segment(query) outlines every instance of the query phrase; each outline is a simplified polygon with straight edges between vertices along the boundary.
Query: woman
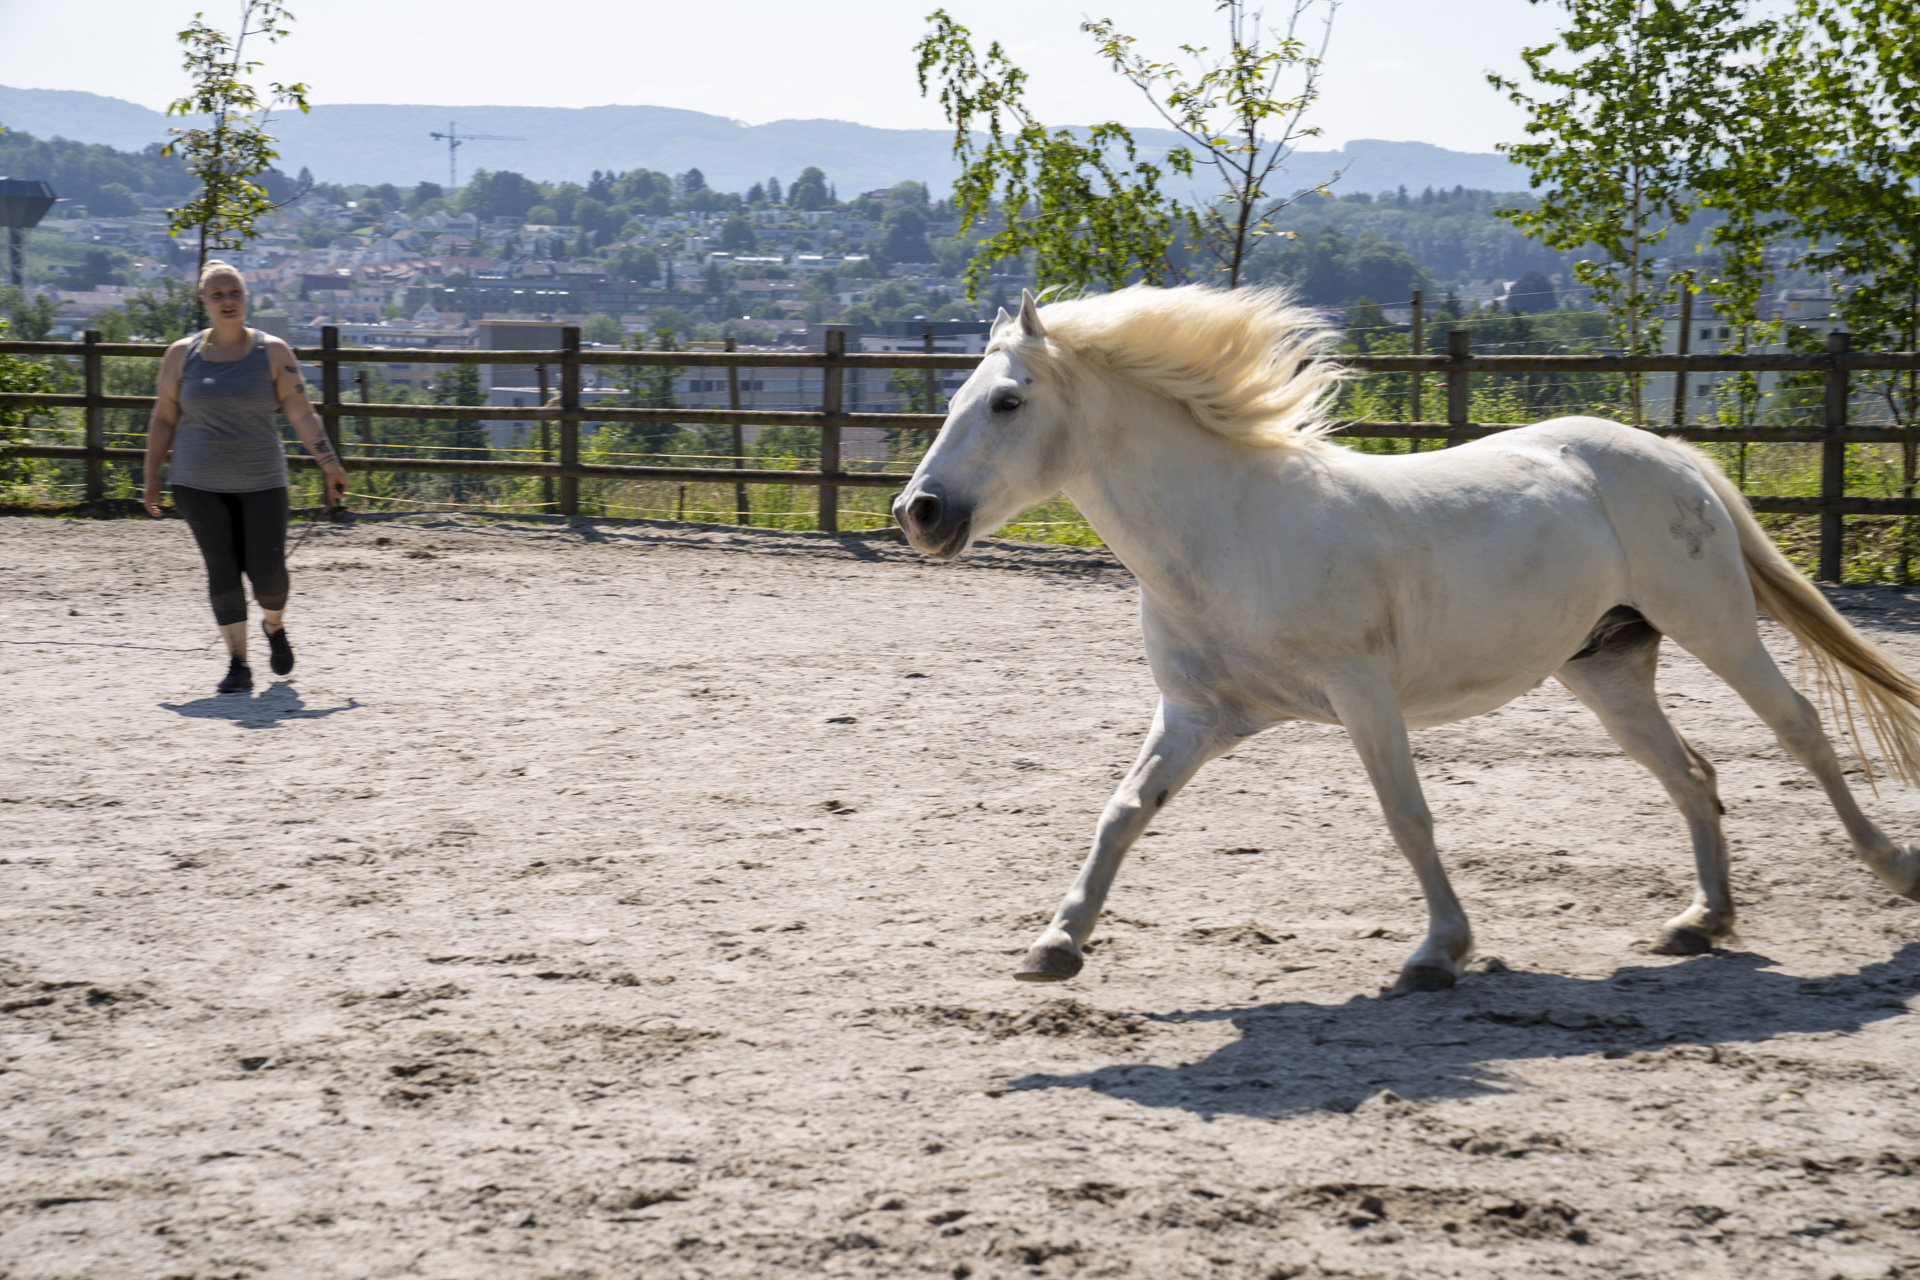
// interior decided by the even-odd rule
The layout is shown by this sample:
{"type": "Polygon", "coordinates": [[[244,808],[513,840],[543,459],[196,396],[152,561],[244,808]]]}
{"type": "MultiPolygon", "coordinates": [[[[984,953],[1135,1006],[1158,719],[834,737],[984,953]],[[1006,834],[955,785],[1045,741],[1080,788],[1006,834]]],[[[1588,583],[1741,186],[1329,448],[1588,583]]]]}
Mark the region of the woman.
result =
{"type": "Polygon", "coordinates": [[[348,478],[309,400],[291,348],[283,340],[245,327],[247,288],[237,268],[213,259],[202,270],[198,288],[212,327],[173,344],[162,360],[145,461],[144,503],[151,516],[161,516],[161,471],[172,452],[171,481],[175,505],[188,522],[207,566],[211,607],[230,656],[229,671],[217,687],[221,694],[251,690],[243,571],[262,610],[273,673],[290,674],[295,660],[282,618],[289,590],[284,548],[289,509],[286,459],[274,412],[282,412],[325,473],[328,505],[338,505],[348,478]]]}

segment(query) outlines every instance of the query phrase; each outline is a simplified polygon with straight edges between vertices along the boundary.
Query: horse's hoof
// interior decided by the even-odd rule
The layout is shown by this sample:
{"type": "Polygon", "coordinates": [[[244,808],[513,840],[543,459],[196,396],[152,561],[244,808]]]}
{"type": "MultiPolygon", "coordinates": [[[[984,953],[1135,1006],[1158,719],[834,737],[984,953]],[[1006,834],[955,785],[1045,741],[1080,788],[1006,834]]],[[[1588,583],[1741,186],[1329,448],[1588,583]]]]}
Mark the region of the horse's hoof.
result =
{"type": "Polygon", "coordinates": [[[1453,989],[1457,982],[1456,975],[1444,968],[1434,965],[1417,964],[1409,966],[1402,971],[1393,987],[1387,993],[1390,999],[1416,993],[1431,992],[1453,989]]]}
{"type": "Polygon", "coordinates": [[[1905,887],[1894,887],[1895,892],[1911,900],[1920,901],[1920,848],[1910,844],[1904,844],[1900,846],[1899,859],[1900,867],[1906,881],[1905,887]]]}
{"type": "Polygon", "coordinates": [[[1706,954],[1714,950],[1714,940],[1705,931],[1693,926],[1675,926],[1665,929],[1651,949],[1654,954],[1677,956],[1689,956],[1706,954]]]}
{"type": "Polygon", "coordinates": [[[1077,975],[1083,967],[1083,958],[1070,947],[1055,945],[1035,945],[1025,956],[1015,976],[1018,981],[1040,983],[1065,981],[1077,975]]]}

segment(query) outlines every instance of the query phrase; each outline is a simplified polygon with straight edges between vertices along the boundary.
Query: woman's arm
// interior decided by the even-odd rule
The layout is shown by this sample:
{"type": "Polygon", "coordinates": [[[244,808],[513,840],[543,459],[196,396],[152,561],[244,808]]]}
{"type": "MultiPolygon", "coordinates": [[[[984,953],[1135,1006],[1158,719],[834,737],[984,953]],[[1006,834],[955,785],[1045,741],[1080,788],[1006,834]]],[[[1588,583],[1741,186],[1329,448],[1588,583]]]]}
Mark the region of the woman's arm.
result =
{"type": "Polygon", "coordinates": [[[162,514],[161,471],[167,460],[180,417],[179,388],[185,353],[185,341],[170,346],[163,360],[156,387],[156,402],[150,417],[144,467],[143,504],[150,515],[157,518],[162,514]]]}
{"type": "Polygon", "coordinates": [[[266,343],[280,410],[326,475],[326,505],[339,506],[347,488],[347,474],[326,433],[323,422],[312,406],[291,348],[281,339],[263,335],[262,340],[266,343]]]}

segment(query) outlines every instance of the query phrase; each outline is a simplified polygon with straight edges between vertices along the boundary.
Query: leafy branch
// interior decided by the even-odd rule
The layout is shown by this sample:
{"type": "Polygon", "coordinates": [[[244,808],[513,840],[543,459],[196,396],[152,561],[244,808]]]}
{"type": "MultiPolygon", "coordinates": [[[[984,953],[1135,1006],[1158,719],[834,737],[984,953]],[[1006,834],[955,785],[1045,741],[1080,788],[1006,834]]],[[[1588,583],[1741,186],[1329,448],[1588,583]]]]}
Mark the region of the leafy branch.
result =
{"type": "Polygon", "coordinates": [[[1262,11],[1249,11],[1244,0],[1216,0],[1215,11],[1227,15],[1228,44],[1225,56],[1211,60],[1206,46],[1182,45],[1180,51],[1198,67],[1197,73],[1177,62],[1155,60],[1137,52],[1135,39],[1120,32],[1111,20],[1083,22],[1081,29],[1097,38],[1099,54],[1146,97],[1159,115],[1189,143],[1167,158],[1186,174],[1197,164],[1212,167],[1224,189],[1195,215],[1203,243],[1232,288],[1238,285],[1245,260],[1259,236],[1295,237],[1294,233],[1275,229],[1271,219],[1282,210],[1308,196],[1326,197],[1342,172],[1304,189],[1278,193],[1272,188],[1302,139],[1320,136],[1320,128],[1303,124],[1308,108],[1319,98],[1322,69],[1339,0],[1328,0],[1317,49],[1311,48],[1298,32],[1320,0],[1294,0],[1284,31],[1261,32],[1262,11]],[[1282,92],[1282,84],[1297,73],[1301,83],[1290,95],[1282,92]]]}
{"type": "Polygon", "coordinates": [[[202,186],[197,197],[168,212],[173,233],[198,232],[198,263],[203,268],[211,250],[238,249],[257,235],[258,220],[277,206],[257,179],[280,157],[264,127],[273,109],[286,104],[308,112],[308,85],[271,83],[264,96],[247,80],[261,64],[243,60],[247,38],[258,36],[273,44],[288,35],[293,18],[284,0],[244,0],[238,33],[232,38],[204,22],[200,14],[177,37],[186,50],[184,65],[192,85],[190,93],[170,104],[167,114],[185,117],[206,116],[206,126],[169,130],[172,138],[161,154],[182,154],[202,186]]]}
{"type": "MultiPolygon", "coordinates": [[[[1521,230],[1560,250],[1599,249],[1606,257],[1577,261],[1573,274],[1615,314],[1623,347],[1630,355],[1656,350],[1660,341],[1659,309],[1677,296],[1677,279],[1655,279],[1653,249],[1700,208],[1702,187],[1742,128],[1744,56],[1762,35],[1763,24],[1746,22],[1743,0],[1563,0],[1571,22],[1559,41],[1522,51],[1529,76],[1559,96],[1532,97],[1517,83],[1492,74],[1488,81],[1531,115],[1525,130],[1534,140],[1499,147],[1532,170],[1531,186],[1546,188],[1536,209],[1497,211],[1521,230]]],[[[1628,381],[1634,419],[1642,418],[1640,379],[1628,381]]]]}
{"type": "MultiPolygon", "coordinates": [[[[937,79],[941,104],[955,129],[953,152],[963,165],[953,196],[963,231],[999,216],[999,228],[983,239],[965,274],[967,296],[977,296],[996,262],[1033,255],[1041,285],[1082,289],[1095,282],[1117,289],[1137,277],[1155,284],[1172,284],[1181,277],[1170,253],[1180,233],[1197,227],[1192,215],[1160,189],[1162,169],[1139,158],[1129,131],[1113,121],[1093,126],[1082,139],[1067,129],[1049,130],[1034,117],[1023,100],[1027,77],[995,41],[977,57],[968,31],[941,8],[927,18],[934,29],[917,44],[919,86],[924,96],[937,79]]],[[[1182,152],[1166,161],[1173,172],[1191,174],[1191,163],[1182,152]]]]}

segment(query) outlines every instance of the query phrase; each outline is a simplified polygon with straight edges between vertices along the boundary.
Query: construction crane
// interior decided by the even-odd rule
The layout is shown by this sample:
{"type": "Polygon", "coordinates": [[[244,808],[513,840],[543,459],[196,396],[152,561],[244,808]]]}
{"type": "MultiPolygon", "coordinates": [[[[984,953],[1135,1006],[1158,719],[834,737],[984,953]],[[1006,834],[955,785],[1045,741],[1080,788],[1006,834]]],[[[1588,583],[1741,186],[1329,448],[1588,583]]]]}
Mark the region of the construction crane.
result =
{"type": "Polygon", "coordinates": [[[458,188],[457,177],[457,148],[465,142],[477,140],[500,141],[526,141],[523,137],[472,133],[459,134],[454,123],[450,121],[448,131],[444,133],[433,130],[429,135],[436,140],[444,140],[448,143],[449,157],[449,196],[458,188]]]}

